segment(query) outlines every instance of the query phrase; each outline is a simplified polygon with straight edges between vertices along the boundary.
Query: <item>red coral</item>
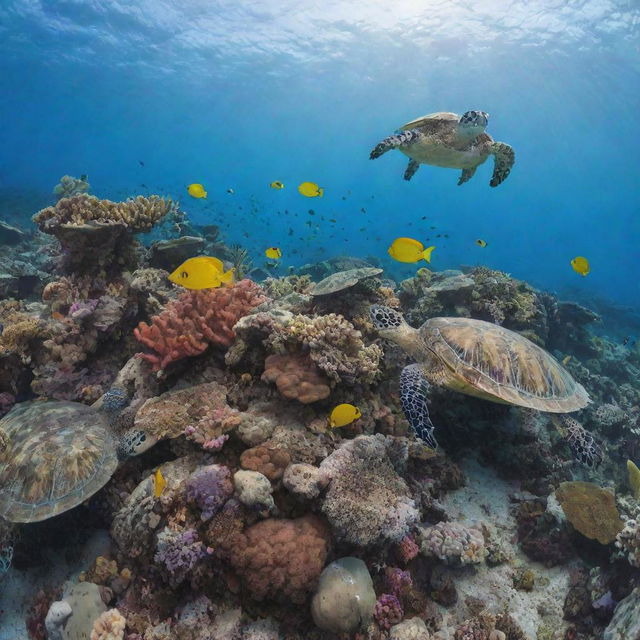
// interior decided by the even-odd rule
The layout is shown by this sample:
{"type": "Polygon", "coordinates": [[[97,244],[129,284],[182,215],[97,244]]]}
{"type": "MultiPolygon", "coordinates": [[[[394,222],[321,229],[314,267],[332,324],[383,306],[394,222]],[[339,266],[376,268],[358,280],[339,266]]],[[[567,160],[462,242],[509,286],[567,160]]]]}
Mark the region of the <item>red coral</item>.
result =
{"type": "Polygon", "coordinates": [[[156,353],[142,353],[137,355],[151,363],[153,371],[161,371],[170,364],[185,357],[199,355],[211,344],[227,347],[233,342],[235,336],[233,328],[236,322],[253,308],[266,300],[259,286],[249,280],[242,280],[233,286],[184,292],[177,300],[168,304],[159,316],[153,316],[151,326],[142,321],[134,331],[135,338],[156,353]]]}

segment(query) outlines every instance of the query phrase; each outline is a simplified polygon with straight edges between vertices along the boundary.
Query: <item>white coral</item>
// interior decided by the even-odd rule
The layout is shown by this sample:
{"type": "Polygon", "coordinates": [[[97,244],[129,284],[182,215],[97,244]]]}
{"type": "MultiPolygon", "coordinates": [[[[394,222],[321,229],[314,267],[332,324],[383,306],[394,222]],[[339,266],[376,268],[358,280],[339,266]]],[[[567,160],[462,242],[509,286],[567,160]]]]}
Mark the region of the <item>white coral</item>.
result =
{"type": "Polygon", "coordinates": [[[94,623],[91,633],[90,640],[123,640],[126,621],[124,617],[120,614],[119,610],[114,608],[104,612],[100,616],[94,623]]]}
{"type": "Polygon", "coordinates": [[[640,567],[640,524],[635,520],[628,520],[623,530],[617,536],[615,544],[617,547],[627,554],[627,558],[630,564],[635,567],[640,567]]]}
{"type": "Polygon", "coordinates": [[[441,522],[433,526],[422,528],[422,538],[421,551],[424,555],[437,557],[448,564],[476,564],[482,562],[487,554],[484,538],[481,529],[474,527],[468,527],[456,522],[441,522]]]}

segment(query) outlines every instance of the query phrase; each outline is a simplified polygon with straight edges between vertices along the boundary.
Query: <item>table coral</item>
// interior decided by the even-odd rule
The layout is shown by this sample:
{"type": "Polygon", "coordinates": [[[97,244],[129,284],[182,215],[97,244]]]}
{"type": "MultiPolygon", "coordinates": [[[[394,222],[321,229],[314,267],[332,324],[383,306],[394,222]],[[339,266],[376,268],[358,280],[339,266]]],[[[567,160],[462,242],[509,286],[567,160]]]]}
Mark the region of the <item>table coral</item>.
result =
{"type": "Polygon", "coordinates": [[[265,364],[265,370],[262,376],[263,380],[275,383],[279,391],[285,398],[297,400],[304,404],[309,404],[328,397],[331,390],[327,380],[308,356],[301,354],[274,354],[267,357],[265,364]]]}
{"type": "Polygon", "coordinates": [[[251,526],[243,533],[235,536],[231,552],[231,562],[251,596],[258,600],[270,599],[300,604],[305,602],[309,594],[313,589],[322,570],[329,550],[329,533],[325,524],[317,516],[307,515],[301,518],[291,520],[283,519],[270,519],[259,522],[251,526]]]}
{"type": "Polygon", "coordinates": [[[266,300],[259,286],[248,280],[243,280],[229,287],[188,291],[184,292],[177,300],[169,303],[159,315],[153,317],[150,326],[143,321],[134,331],[135,338],[155,353],[141,353],[140,357],[148,361],[156,372],[161,372],[172,363],[188,356],[201,355],[211,344],[227,347],[232,343],[235,335],[233,328],[236,322],[253,308],[266,300]]]}

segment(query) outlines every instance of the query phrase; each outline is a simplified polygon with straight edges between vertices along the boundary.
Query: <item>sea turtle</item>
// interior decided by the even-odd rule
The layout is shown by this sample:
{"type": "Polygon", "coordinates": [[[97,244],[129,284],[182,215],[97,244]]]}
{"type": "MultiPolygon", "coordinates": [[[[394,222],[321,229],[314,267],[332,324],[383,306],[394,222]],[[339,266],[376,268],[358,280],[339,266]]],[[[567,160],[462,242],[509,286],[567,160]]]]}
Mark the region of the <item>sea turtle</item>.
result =
{"type": "Polygon", "coordinates": [[[156,439],[139,429],[131,429],[119,437],[113,427],[113,402],[105,402],[101,410],[77,402],[59,401],[30,401],[16,405],[0,422],[0,441],[5,443],[0,449],[0,516],[11,522],[32,522],[44,520],[71,509],[90,497],[106,484],[117,467],[120,459],[141,453],[154,444],[156,439]]]}
{"type": "Polygon", "coordinates": [[[404,180],[410,180],[418,169],[420,164],[425,164],[448,168],[457,168],[462,170],[458,185],[465,183],[474,175],[476,168],[492,154],[494,158],[494,170],[490,183],[490,187],[496,187],[507,178],[515,161],[515,153],[511,146],[502,142],[497,142],[485,132],[489,116],[484,111],[472,110],[460,116],[454,113],[442,112],[426,115],[411,121],[401,127],[399,132],[384,139],[371,151],[370,159],[375,159],[392,149],[398,149],[411,159],[404,174],[404,180]]]}
{"type": "Polygon", "coordinates": [[[402,408],[415,434],[433,448],[437,446],[428,412],[427,399],[430,384],[440,385],[465,394],[499,403],[515,405],[550,413],[569,413],[585,407],[590,401],[586,390],[547,352],[519,334],[489,322],[467,318],[442,317],[429,319],[418,329],[411,328],[404,320],[402,314],[388,307],[373,305],[370,309],[371,318],[381,337],[391,340],[403,348],[417,362],[404,368],[399,379],[402,408]]]}

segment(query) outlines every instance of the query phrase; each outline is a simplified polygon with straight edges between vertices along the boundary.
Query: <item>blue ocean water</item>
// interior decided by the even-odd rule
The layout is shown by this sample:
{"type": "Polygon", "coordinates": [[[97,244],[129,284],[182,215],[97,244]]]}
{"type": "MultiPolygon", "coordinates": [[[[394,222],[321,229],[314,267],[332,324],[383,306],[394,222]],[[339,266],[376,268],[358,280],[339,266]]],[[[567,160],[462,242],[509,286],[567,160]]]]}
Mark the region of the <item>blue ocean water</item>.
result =
{"type": "Polygon", "coordinates": [[[426,1],[326,0],[322,2],[171,0],[4,0],[0,7],[0,216],[27,226],[34,211],[53,202],[52,189],[63,174],[88,174],[95,195],[112,199],[153,192],[177,198],[194,222],[220,224],[226,240],[246,246],[260,265],[266,245],[279,245],[284,253],[281,269],[337,255],[376,256],[397,276],[410,277],[416,266],[392,263],[385,251],[395,236],[410,236],[436,245],[432,265],[435,270],[482,263],[578,301],[602,299],[637,312],[640,306],[640,194],[638,114],[640,110],[640,8],[635,0],[426,1]],[[465,185],[457,187],[458,171],[423,166],[410,183],[401,179],[407,159],[397,151],[370,162],[370,148],[405,122],[425,113],[473,109],[490,112],[489,134],[514,146],[517,163],[505,184],[490,189],[491,159],[465,185]],[[324,198],[305,199],[296,186],[309,179],[325,188],[324,198]],[[592,272],[583,279],[568,264],[577,254],[589,258],[592,272]],[[191,182],[202,182],[210,193],[207,200],[191,199],[184,188],[191,182]],[[285,190],[269,189],[272,180],[282,180],[285,190]],[[489,243],[483,250],[474,243],[478,237],[489,243]]]}

